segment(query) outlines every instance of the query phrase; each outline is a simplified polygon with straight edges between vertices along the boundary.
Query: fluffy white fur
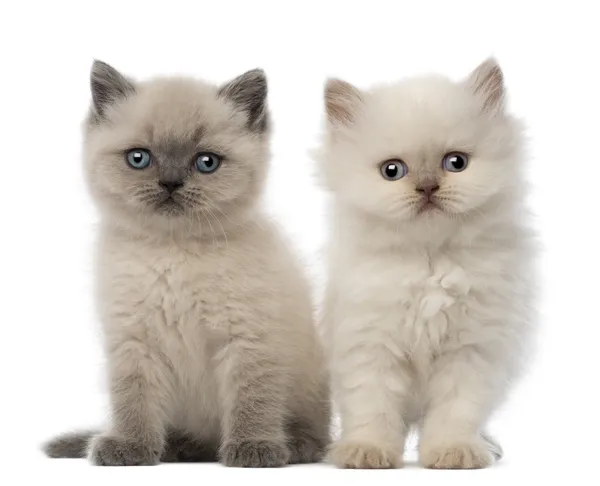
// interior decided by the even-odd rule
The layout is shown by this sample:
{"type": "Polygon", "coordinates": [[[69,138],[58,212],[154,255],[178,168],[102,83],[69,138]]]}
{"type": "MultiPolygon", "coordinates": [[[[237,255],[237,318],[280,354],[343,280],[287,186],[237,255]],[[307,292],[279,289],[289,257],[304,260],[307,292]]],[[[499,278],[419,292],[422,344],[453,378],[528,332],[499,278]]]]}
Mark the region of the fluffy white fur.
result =
{"type": "Polygon", "coordinates": [[[503,399],[523,363],[532,328],[533,264],[534,245],[525,206],[524,158],[522,125],[505,112],[503,74],[494,59],[485,61],[464,80],[457,82],[438,76],[420,77],[362,92],[344,81],[330,80],[326,86],[327,132],[318,159],[326,187],[333,195],[325,324],[333,375],[334,398],[342,418],[342,438],[330,450],[330,459],[341,468],[385,468],[401,466],[406,435],[414,425],[420,431],[420,462],[430,468],[479,468],[491,464],[502,452],[485,432],[487,420],[503,399]],[[455,150],[469,154],[469,164],[464,172],[447,172],[441,167],[444,155],[455,150]],[[385,180],[379,166],[388,159],[403,159],[408,169],[406,176],[396,181],[385,180]],[[415,189],[431,180],[440,185],[433,198],[438,209],[423,208],[425,196],[415,189]]]}

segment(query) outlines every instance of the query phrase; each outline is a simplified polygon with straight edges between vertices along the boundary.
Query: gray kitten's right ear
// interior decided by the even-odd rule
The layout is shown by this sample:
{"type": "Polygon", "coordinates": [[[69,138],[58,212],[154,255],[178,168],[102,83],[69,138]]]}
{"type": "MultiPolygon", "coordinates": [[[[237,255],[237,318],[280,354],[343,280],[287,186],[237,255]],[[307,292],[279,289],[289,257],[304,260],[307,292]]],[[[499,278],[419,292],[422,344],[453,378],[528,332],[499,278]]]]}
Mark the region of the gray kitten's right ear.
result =
{"type": "Polygon", "coordinates": [[[262,69],[253,69],[237,77],[220,88],[218,92],[219,96],[229,100],[237,109],[246,113],[248,121],[248,128],[252,131],[259,133],[267,132],[268,126],[267,94],[268,90],[266,75],[262,69]]]}
{"type": "Polygon", "coordinates": [[[351,124],[364,101],[362,92],[357,88],[348,82],[333,78],[327,80],[324,94],[326,111],[329,124],[333,126],[338,124],[347,125],[351,124]]]}
{"type": "Polygon", "coordinates": [[[99,60],[95,60],[91,70],[90,81],[94,113],[98,119],[104,118],[107,108],[111,105],[124,99],[135,92],[135,88],[132,82],[110,65],[99,60]]]}

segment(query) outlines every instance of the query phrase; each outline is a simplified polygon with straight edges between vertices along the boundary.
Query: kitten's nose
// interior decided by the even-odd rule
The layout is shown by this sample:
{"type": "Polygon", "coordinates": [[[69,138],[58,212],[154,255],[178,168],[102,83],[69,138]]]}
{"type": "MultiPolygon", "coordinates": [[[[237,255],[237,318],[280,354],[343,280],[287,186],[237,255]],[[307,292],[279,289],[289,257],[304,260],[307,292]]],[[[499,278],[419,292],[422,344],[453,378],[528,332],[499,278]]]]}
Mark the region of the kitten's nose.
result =
{"type": "Polygon", "coordinates": [[[416,191],[423,193],[428,197],[429,197],[433,194],[439,190],[439,186],[437,182],[433,181],[428,181],[416,187],[416,191]]]}
{"type": "Polygon", "coordinates": [[[175,191],[183,186],[183,182],[181,181],[159,181],[159,185],[165,189],[171,194],[175,191]]]}

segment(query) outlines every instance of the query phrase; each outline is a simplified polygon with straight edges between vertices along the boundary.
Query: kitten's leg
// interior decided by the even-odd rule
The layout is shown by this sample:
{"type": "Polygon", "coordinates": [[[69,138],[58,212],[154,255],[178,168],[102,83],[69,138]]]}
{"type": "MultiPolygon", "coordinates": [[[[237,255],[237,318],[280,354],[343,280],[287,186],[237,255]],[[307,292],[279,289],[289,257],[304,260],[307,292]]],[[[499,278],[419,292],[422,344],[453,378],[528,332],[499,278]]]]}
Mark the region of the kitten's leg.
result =
{"type": "Polygon", "coordinates": [[[288,444],[291,455],[289,462],[291,464],[313,463],[322,461],[325,450],[329,442],[328,432],[328,428],[322,427],[298,418],[288,424],[288,444]]]}
{"type": "Polygon", "coordinates": [[[505,378],[502,374],[502,366],[498,363],[492,363],[488,357],[494,355],[479,347],[469,346],[455,352],[443,355],[435,361],[430,380],[427,386],[427,408],[421,433],[420,444],[420,460],[424,467],[442,469],[473,469],[486,467],[492,463],[495,457],[501,457],[501,449],[492,439],[484,435],[483,428],[497,400],[498,392],[502,391],[505,378]]]}
{"type": "Polygon", "coordinates": [[[161,458],[161,462],[216,462],[218,459],[218,444],[207,440],[203,440],[182,432],[171,430],[168,434],[165,446],[161,458]]]}
{"type": "Polygon", "coordinates": [[[330,423],[331,417],[329,399],[328,384],[323,383],[323,393],[307,404],[307,409],[300,415],[298,415],[287,424],[288,438],[288,445],[291,453],[290,462],[292,464],[320,462],[330,441],[330,423]]]}
{"type": "Polygon", "coordinates": [[[91,445],[90,458],[94,464],[110,466],[151,465],[158,464],[164,445],[167,403],[172,395],[170,384],[168,367],[160,359],[160,353],[150,349],[138,339],[123,340],[109,351],[109,372],[112,415],[112,423],[109,431],[93,439],[91,445]]]}
{"type": "MultiPolygon", "coordinates": [[[[288,439],[288,444],[291,454],[290,463],[292,464],[320,462],[330,441],[330,428],[331,416],[329,375],[326,369],[325,358],[321,352],[317,351],[311,359],[313,362],[311,366],[305,365],[303,370],[305,374],[293,387],[290,405],[292,415],[286,424],[286,428],[288,439]]],[[[306,323],[307,326],[313,326],[312,321],[306,323]]]]}
{"type": "Polygon", "coordinates": [[[289,461],[290,454],[286,444],[284,425],[286,410],[285,404],[288,393],[289,379],[287,370],[273,358],[276,342],[271,342],[272,335],[258,333],[250,336],[235,335],[223,349],[219,358],[218,375],[220,394],[223,405],[222,435],[223,441],[220,451],[220,459],[226,466],[241,467],[281,467],[289,461]]]}
{"type": "Polygon", "coordinates": [[[342,439],[331,447],[330,460],[340,468],[393,468],[401,466],[407,429],[403,413],[407,408],[413,377],[401,347],[392,338],[394,333],[385,331],[391,325],[397,329],[397,316],[393,315],[393,322],[379,322],[375,325],[368,326],[369,318],[361,316],[359,311],[353,312],[352,306],[347,306],[352,313],[338,325],[338,331],[334,337],[333,372],[334,387],[342,421],[342,439]]]}

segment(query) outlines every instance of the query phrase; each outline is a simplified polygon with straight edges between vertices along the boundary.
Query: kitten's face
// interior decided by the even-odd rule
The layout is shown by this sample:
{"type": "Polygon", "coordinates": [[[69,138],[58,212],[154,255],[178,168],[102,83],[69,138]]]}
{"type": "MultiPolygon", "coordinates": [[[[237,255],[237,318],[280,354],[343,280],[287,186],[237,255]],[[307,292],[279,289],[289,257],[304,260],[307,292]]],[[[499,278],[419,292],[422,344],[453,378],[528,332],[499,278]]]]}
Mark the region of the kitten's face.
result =
{"type": "Polygon", "coordinates": [[[202,223],[207,218],[228,217],[239,208],[252,205],[260,193],[267,168],[268,148],[265,99],[267,85],[261,71],[249,72],[220,89],[197,81],[186,79],[166,79],[134,84],[109,66],[97,62],[92,72],[92,91],[94,102],[88,123],[86,143],[87,173],[93,194],[102,207],[119,216],[165,224],[190,224],[190,220],[202,223]]]}
{"type": "Polygon", "coordinates": [[[503,94],[501,70],[494,63],[483,63],[466,82],[455,83],[444,78],[432,77],[414,79],[363,93],[346,82],[330,81],[326,93],[329,127],[322,163],[327,185],[341,199],[366,212],[394,221],[439,218],[449,219],[479,210],[495,195],[508,190],[517,175],[520,139],[519,126],[502,112],[503,94]]]}

